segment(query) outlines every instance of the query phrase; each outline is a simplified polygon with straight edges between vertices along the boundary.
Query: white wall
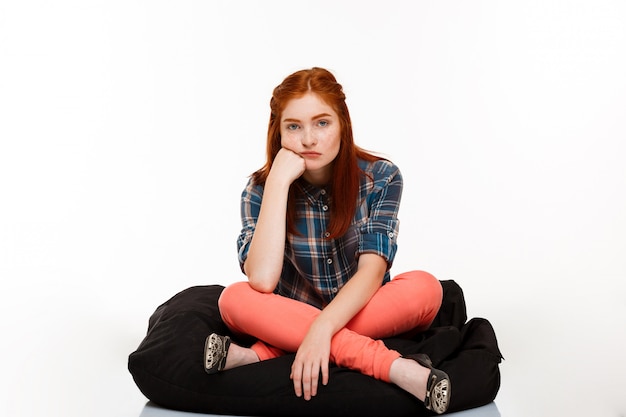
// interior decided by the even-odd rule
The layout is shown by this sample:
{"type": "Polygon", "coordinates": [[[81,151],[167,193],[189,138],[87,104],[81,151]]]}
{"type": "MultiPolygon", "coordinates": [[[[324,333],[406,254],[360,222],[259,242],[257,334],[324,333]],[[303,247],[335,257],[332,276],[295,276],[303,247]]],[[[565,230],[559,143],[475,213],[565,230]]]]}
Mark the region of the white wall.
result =
{"type": "MultiPolygon", "coordinates": [[[[93,1],[0,1],[0,268],[3,317],[19,317],[2,324],[4,330],[29,338],[35,323],[64,341],[77,341],[95,323],[123,341],[113,353],[123,357],[137,346],[153,308],[176,292],[193,285],[226,284],[243,278],[237,266],[235,240],[239,231],[239,195],[248,174],[262,165],[271,91],[287,74],[304,67],[323,66],[333,71],[346,90],[358,144],[385,153],[401,167],[405,180],[399,251],[393,273],[419,267],[443,279],[455,279],[465,289],[470,316],[487,316],[496,326],[505,356],[526,340],[537,323],[524,320],[531,311],[539,311],[555,324],[574,321],[582,326],[624,324],[626,288],[626,123],[626,4],[618,1],[384,1],[93,1]]],[[[6,384],[24,371],[25,357],[0,374],[6,384]]]]}

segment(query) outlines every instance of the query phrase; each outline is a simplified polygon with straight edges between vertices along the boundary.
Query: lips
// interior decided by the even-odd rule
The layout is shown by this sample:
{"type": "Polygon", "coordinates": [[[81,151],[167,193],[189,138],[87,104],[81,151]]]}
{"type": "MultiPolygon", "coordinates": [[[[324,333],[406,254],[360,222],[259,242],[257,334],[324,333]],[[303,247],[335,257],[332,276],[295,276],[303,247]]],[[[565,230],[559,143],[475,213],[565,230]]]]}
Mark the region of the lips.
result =
{"type": "Polygon", "coordinates": [[[306,157],[318,157],[322,154],[315,152],[303,152],[302,151],[301,156],[306,157]]]}

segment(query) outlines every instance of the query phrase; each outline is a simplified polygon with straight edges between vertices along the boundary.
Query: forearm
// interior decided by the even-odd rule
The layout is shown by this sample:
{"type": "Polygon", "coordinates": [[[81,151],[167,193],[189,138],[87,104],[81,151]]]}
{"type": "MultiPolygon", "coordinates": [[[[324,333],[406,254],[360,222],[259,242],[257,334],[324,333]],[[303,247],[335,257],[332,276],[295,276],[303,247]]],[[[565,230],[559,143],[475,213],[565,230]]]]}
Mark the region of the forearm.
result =
{"type": "Polygon", "coordinates": [[[272,292],[277,284],[282,270],[285,246],[287,200],[289,185],[278,181],[272,181],[268,178],[265,188],[264,195],[260,210],[255,232],[251,242],[244,268],[250,284],[256,290],[262,292],[272,292]]]}
{"type": "Polygon", "coordinates": [[[325,307],[312,325],[328,332],[333,335],[342,328],[366,305],[382,284],[383,277],[387,267],[386,261],[380,256],[373,254],[362,254],[359,260],[359,266],[357,271],[353,277],[349,280],[339,292],[332,302],[325,307]]]}

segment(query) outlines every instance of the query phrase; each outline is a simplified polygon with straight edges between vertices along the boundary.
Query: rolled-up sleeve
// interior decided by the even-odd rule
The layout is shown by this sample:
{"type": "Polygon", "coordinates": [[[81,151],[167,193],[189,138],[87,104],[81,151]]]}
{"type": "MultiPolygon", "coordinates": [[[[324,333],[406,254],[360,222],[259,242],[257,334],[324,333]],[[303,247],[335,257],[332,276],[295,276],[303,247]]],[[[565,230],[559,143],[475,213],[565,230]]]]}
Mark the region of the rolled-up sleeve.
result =
{"type": "Polygon", "coordinates": [[[393,164],[387,163],[378,167],[374,174],[374,184],[366,198],[368,215],[360,228],[359,253],[375,253],[386,259],[388,268],[391,268],[397,249],[397,238],[399,230],[399,223],[398,214],[402,192],[403,184],[402,176],[398,168],[393,164]]]}
{"type": "Polygon", "coordinates": [[[242,226],[240,234],[237,240],[238,259],[242,273],[244,264],[248,254],[249,248],[256,226],[260,210],[263,192],[263,188],[253,184],[252,180],[250,180],[241,194],[241,204],[240,211],[242,226]]]}

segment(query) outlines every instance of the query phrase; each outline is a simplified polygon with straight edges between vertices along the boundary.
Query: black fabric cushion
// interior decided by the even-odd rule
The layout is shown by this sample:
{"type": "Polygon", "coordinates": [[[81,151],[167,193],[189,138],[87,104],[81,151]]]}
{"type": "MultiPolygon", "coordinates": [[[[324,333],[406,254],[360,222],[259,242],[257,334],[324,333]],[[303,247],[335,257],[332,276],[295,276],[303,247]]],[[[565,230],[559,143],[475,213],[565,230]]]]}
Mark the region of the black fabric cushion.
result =
{"type": "MultiPolygon", "coordinates": [[[[420,401],[392,384],[385,383],[351,370],[333,366],[330,371],[330,384],[320,387],[318,395],[309,401],[296,397],[289,376],[293,354],[211,375],[205,374],[202,361],[205,337],[212,332],[233,336],[221,320],[216,302],[224,287],[219,285],[191,287],[182,291],[158,307],[149,319],[147,334],[136,350],[129,355],[128,368],[138,388],[150,401],[167,408],[191,412],[218,414],[257,416],[426,416],[431,414],[420,401]]],[[[444,302],[439,314],[427,332],[384,340],[388,346],[405,354],[421,352],[428,354],[436,366],[449,374],[453,384],[453,394],[449,411],[458,411],[487,404],[495,399],[500,385],[499,365],[501,356],[493,329],[487,320],[478,318],[466,322],[465,302],[461,288],[453,280],[441,281],[444,288],[444,302]]],[[[247,345],[253,341],[233,338],[236,343],[247,345]]]]}

